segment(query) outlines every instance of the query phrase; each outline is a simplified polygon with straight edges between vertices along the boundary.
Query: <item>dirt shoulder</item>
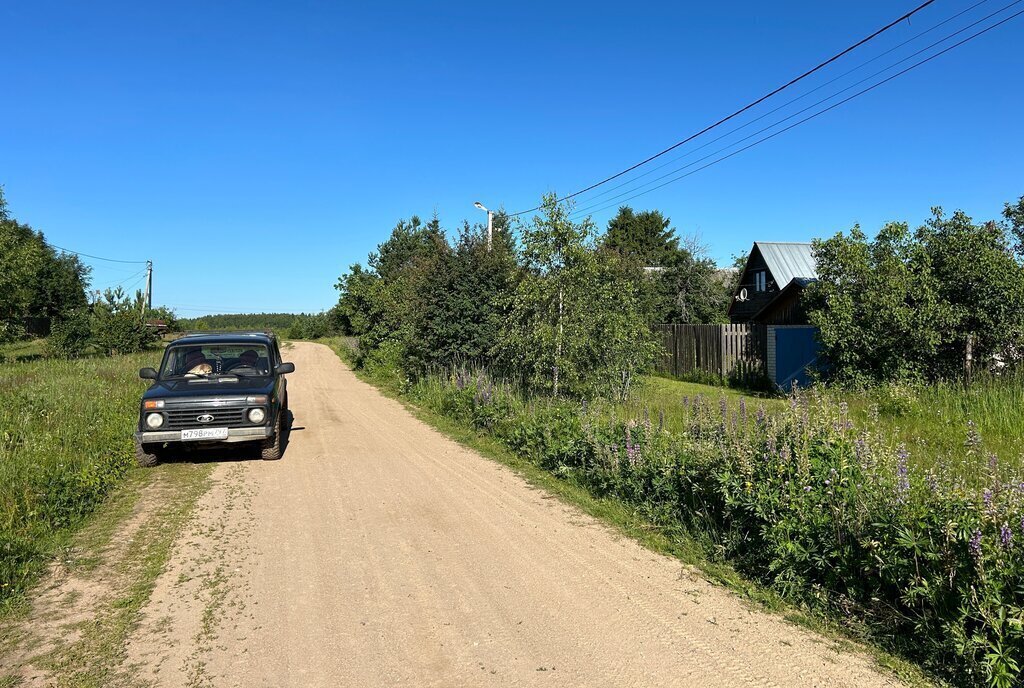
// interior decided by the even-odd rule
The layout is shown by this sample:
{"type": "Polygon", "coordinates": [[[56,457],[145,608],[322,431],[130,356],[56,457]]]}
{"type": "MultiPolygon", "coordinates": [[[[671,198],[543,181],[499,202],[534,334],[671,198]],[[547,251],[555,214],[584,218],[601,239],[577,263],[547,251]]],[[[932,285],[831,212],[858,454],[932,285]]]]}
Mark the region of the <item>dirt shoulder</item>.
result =
{"type": "Polygon", "coordinates": [[[157,576],[163,572],[173,545],[199,497],[209,486],[210,465],[177,464],[155,472],[134,471],[74,538],[72,546],[63,551],[16,613],[0,622],[0,686],[104,686],[133,685],[132,672],[125,664],[127,639],[135,627],[139,611],[148,601],[157,576]]]}

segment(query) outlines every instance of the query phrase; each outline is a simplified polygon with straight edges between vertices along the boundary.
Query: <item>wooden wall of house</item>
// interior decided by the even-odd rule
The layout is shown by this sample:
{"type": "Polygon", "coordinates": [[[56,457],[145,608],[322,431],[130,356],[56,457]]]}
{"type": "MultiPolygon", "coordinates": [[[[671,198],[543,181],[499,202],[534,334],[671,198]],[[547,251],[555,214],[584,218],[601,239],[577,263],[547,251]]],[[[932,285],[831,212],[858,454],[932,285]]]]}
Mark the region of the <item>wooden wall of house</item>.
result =
{"type": "Polygon", "coordinates": [[[778,297],[765,312],[761,313],[756,319],[757,323],[768,325],[808,325],[806,310],[801,299],[804,289],[794,287],[778,297]]]}

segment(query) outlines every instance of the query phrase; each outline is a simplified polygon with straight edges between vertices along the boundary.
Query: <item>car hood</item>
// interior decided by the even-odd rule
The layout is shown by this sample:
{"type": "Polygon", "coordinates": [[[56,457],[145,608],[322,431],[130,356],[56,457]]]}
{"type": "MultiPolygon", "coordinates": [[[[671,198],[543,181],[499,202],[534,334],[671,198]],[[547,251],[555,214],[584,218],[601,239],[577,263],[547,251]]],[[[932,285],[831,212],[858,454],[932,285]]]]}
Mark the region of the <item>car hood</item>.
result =
{"type": "Polygon", "coordinates": [[[144,392],[142,399],[154,399],[210,397],[221,397],[237,395],[243,395],[272,394],[275,382],[273,377],[241,377],[236,381],[203,380],[199,381],[186,379],[162,380],[156,382],[144,392]]]}

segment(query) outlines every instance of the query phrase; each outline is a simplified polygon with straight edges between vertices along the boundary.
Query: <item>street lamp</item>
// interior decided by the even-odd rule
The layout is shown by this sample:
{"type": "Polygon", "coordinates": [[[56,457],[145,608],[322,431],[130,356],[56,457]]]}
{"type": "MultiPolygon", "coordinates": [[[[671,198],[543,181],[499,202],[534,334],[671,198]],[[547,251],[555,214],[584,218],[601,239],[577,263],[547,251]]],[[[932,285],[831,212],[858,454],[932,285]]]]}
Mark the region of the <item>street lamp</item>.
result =
{"type": "Polygon", "coordinates": [[[474,203],[475,207],[486,212],[487,212],[487,247],[489,253],[492,249],[493,221],[493,212],[488,209],[478,201],[474,203]]]}

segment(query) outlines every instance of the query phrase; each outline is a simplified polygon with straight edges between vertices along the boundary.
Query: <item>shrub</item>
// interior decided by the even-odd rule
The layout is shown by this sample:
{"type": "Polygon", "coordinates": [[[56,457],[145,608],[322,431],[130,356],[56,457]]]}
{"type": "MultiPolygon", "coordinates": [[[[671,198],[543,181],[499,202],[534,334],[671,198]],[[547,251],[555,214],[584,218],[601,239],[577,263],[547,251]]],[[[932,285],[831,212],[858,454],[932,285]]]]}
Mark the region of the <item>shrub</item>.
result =
{"type": "Polygon", "coordinates": [[[142,296],[138,293],[133,303],[119,287],[115,290],[107,290],[103,298],[93,306],[90,326],[93,340],[104,352],[111,355],[132,353],[142,351],[154,338],[154,334],[146,327],[142,314],[142,296]]]}
{"type": "Polygon", "coordinates": [[[76,358],[84,352],[91,337],[89,313],[84,309],[77,309],[69,313],[55,322],[51,329],[50,335],[47,340],[47,346],[51,354],[56,357],[68,359],[76,358]]]}

